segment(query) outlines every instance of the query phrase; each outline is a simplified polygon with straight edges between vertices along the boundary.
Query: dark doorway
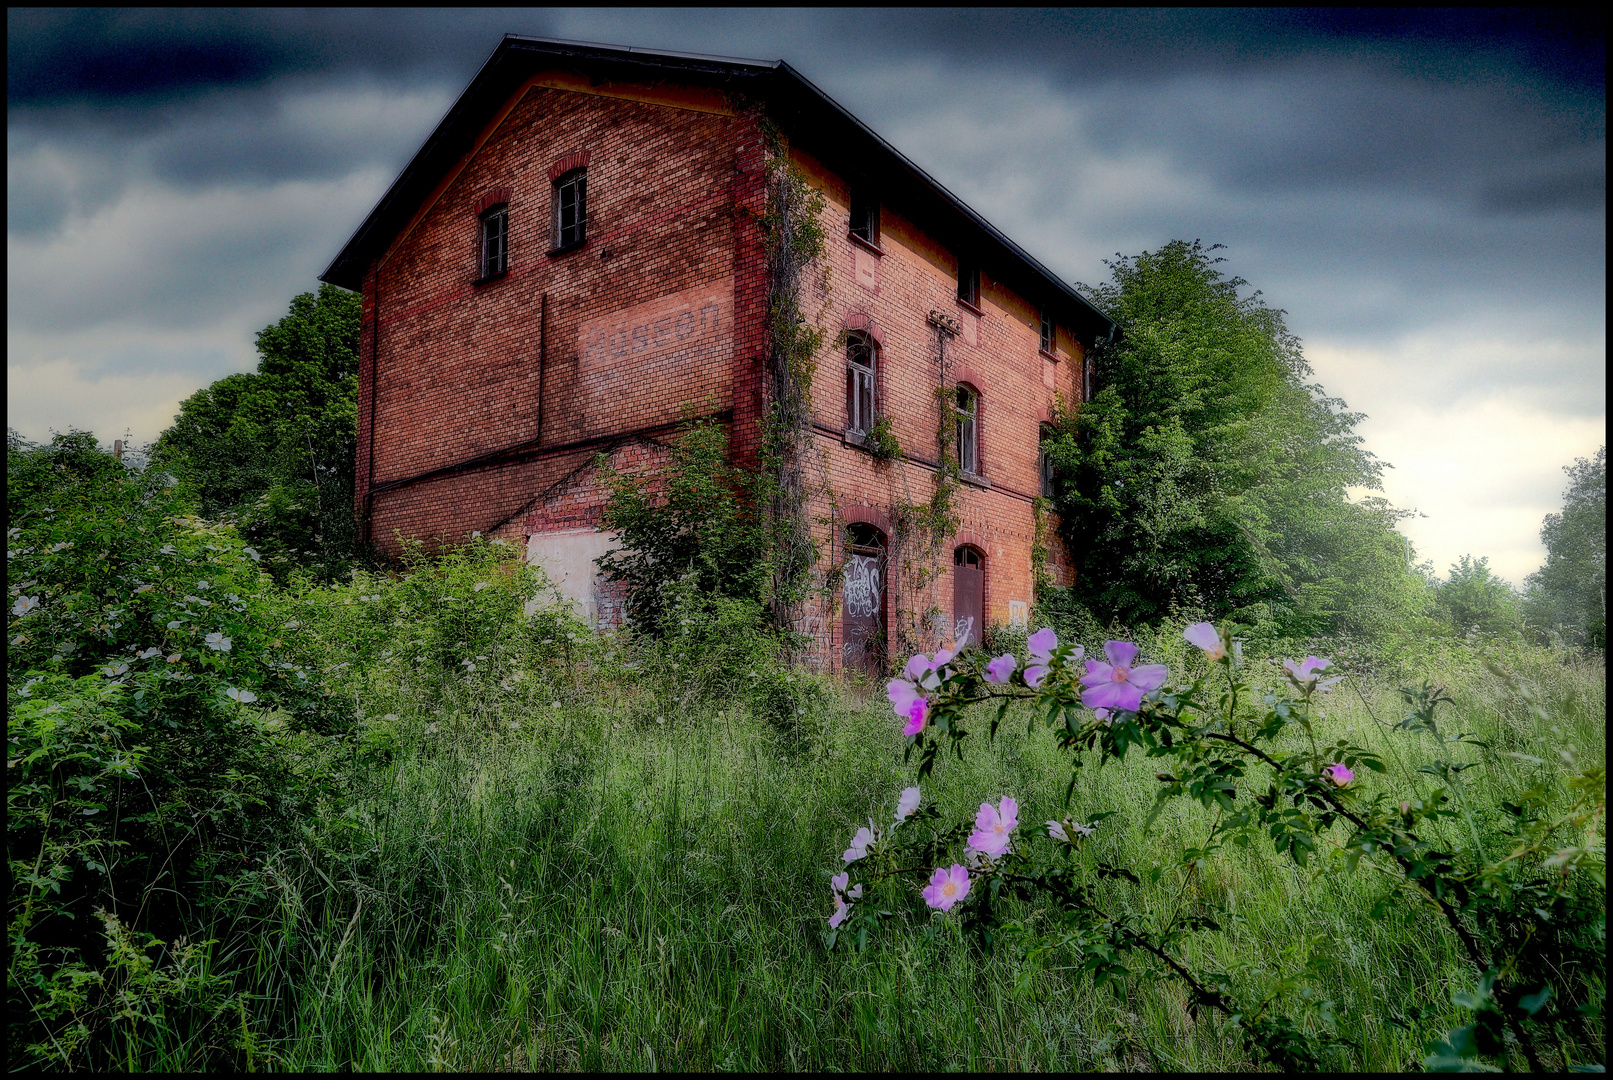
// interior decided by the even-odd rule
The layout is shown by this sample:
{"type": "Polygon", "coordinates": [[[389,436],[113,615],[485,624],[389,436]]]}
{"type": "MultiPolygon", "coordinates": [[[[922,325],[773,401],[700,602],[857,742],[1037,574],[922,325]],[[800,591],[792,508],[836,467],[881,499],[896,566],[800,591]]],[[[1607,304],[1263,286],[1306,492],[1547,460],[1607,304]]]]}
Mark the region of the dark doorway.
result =
{"type": "Polygon", "coordinates": [[[882,674],[885,666],[886,640],[884,621],[886,570],[886,550],[883,536],[872,526],[859,524],[848,527],[847,537],[848,555],[844,570],[842,588],[843,666],[848,672],[857,671],[875,679],[882,674]]]}
{"type": "Polygon", "coordinates": [[[958,547],[954,553],[953,590],[953,613],[955,646],[958,651],[981,644],[984,623],[984,595],[982,558],[978,551],[970,547],[958,547]]]}

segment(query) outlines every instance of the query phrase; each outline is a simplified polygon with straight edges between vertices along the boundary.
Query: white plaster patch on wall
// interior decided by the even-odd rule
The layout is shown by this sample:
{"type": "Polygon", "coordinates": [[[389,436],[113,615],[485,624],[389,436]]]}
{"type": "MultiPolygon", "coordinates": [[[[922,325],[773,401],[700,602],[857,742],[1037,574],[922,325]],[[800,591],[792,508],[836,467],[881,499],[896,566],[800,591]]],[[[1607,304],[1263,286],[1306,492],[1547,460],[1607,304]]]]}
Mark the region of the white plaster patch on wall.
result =
{"type": "MultiPolygon", "coordinates": [[[[597,588],[600,577],[597,560],[617,547],[617,533],[584,528],[533,534],[527,543],[527,562],[543,570],[551,585],[563,601],[570,602],[578,616],[592,622],[599,618],[597,588]]],[[[538,600],[528,604],[528,613],[536,609],[538,600]]]]}

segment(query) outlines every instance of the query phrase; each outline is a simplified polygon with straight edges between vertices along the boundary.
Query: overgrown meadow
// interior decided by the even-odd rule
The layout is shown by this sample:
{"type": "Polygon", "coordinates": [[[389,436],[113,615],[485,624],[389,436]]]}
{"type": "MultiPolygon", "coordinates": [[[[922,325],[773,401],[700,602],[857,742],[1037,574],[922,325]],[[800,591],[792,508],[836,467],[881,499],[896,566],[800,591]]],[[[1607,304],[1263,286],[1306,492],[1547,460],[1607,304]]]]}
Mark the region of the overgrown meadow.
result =
{"type": "MultiPolygon", "coordinates": [[[[1484,1020],[1498,1009],[1446,919],[1385,858],[1350,856],[1347,821],[1318,826],[1307,859],[1270,842],[1212,845],[1227,809],[1213,799],[1157,802],[1162,764],[1140,744],[1119,758],[1092,745],[1060,750],[1034,700],[1009,704],[993,739],[994,702],[955,706],[966,753],[942,752],[924,778],[882,687],[850,687],[780,665],[758,606],[673,586],[660,640],[597,633],[575,620],[513,552],[486,542],[329,585],[296,573],[279,586],[233,529],[196,520],[164,480],[67,438],[10,457],[8,553],[8,1034],[12,1069],[1245,1069],[1263,1065],[1245,1034],[1255,1014],[1286,1016],[1328,1069],[1583,1067],[1604,1061],[1605,674],[1601,656],[1478,637],[1432,641],[1394,660],[1359,661],[1275,747],[1344,741],[1384,767],[1358,769],[1349,797],[1437,800],[1457,776],[1466,813],[1420,818],[1417,832],[1452,857],[1451,880],[1494,863],[1551,825],[1525,876],[1495,878],[1554,897],[1532,918],[1537,945],[1498,942],[1497,955],[1549,960],[1550,1003],[1529,1013],[1530,1060],[1515,1036],[1484,1020]],[[892,834],[899,791],[917,784],[925,822],[974,819],[981,802],[1018,801],[1025,851],[1069,803],[1093,833],[1057,856],[1093,902],[1144,934],[1196,919],[1169,949],[1192,972],[1213,972],[1250,1012],[1236,1020],[1203,1004],[1144,949],[1104,958],[1095,980],[1092,942],[1055,934],[1063,909],[1051,900],[998,898],[994,939],[922,899],[923,876],[891,876],[860,902],[881,909],[865,933],[830,934],[837,875],[859,827],[892,834]],[[1402,726],[1425,679],[1445,690],[1438,734],[1402,726]]],[[[1135,636],[1144,660],[1169,665],[1169,690],[1216,671],[1178,622],[1135,636]]],[[[1247,655],[1249,681],[1281,689],[1281,657],[1247,655]]]]}

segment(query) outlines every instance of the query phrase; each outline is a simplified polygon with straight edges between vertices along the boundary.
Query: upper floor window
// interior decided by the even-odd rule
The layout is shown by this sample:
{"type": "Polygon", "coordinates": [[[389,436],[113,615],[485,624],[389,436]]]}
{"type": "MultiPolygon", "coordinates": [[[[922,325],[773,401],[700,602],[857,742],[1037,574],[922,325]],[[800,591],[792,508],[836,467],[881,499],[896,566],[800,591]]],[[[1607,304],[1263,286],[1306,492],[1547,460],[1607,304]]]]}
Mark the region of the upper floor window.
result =
{"type": "Polygon", "coordinates": [[[481,230],[481,254],[479,278],[485,280],[506,272],[507,267],[508,205],[503,203],[486,211],[480,216],[481,230]]]}
{"type": "Polygon", "coordinates": [[[1090,356],[1083,359],[1083,401],[1091,401],[1095,394],[1095,366],[1090,356]]]}
{"type": "Polygon", "coordinates": [[[1040,348],[1042,352],[1053,354],[1056,350],[1056,327],[1051,314],[1048,310],[1043,309],[1041,316],[1040,348]]]}
{"type": "Polygon", "coordinates": [[[979,475],[978,430],[979,404],[978,395],[968,387],[960,384],[956,389],[955,407],[956,423],[956,448],[959,468],[962,472],[972,475],[979,475]]]}
{"type": "Polygon", "coordinates": [[[1053,462],[1046,443],[1053,437],[1053,429],[1048,425],[1043,424],[1039,429],[1039,450],[1038,463],[1040,478],[1040,495],[1047,497],[1052,497],[1054,493],[1053,488],[1053,462]]]}
{"type": "Polygon", "coordinates": [[[849,232],[872,245],[878,246],[880,236],[879,202],[868,184],[857,184],[851,190],[849,232]]]}
{"type": "Polygon", "coordinates": [[[957,299],[973,307],[978,307],[980,286],[980,274],[978,266],[966,258],[960,257],[958,277],[957,299]]]}
{"type": "Polygon", "coordinates": [[[849,433],[866,435],[872,430],[875,420],[876,355],[872,342],[860,333],[848,336],[846,377],[847,427],[849,433]]]}
{"type": "Polygon", "coordinates": [[[556,230],[555,246],[558,250],[582,245],[586,239],[586,169],[579,168],[562,175],[555,183],[556,230]]]}

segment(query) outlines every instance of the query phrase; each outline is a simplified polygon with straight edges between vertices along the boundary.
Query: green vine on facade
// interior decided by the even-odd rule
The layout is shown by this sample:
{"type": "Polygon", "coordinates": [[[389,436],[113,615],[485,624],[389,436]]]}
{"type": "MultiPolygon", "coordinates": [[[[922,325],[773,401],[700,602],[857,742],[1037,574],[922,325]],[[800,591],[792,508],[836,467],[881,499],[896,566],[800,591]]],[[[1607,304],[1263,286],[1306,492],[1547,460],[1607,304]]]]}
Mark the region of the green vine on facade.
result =
{"type": "Polygon", "coordinates": [[[763,421],[758,499],[767,505],[774,541],[774,573],[770,599],[772,620],[783,631],[795,630],[802,601],[807,597],[817,554],[807,514],[809,499],[803,477],[805,461],[811,450],[811,385],[824,335],[805,312],[802,295],[808,275],[815,274],[820,293],[828,294],[824,231],[821,222],[826,199],[789,160],[787,144],[777,127],[758,109],[746,109],[762,138],[767,202],[760,220],[765,250],[768,291],[768,411],[763,421]]]}

